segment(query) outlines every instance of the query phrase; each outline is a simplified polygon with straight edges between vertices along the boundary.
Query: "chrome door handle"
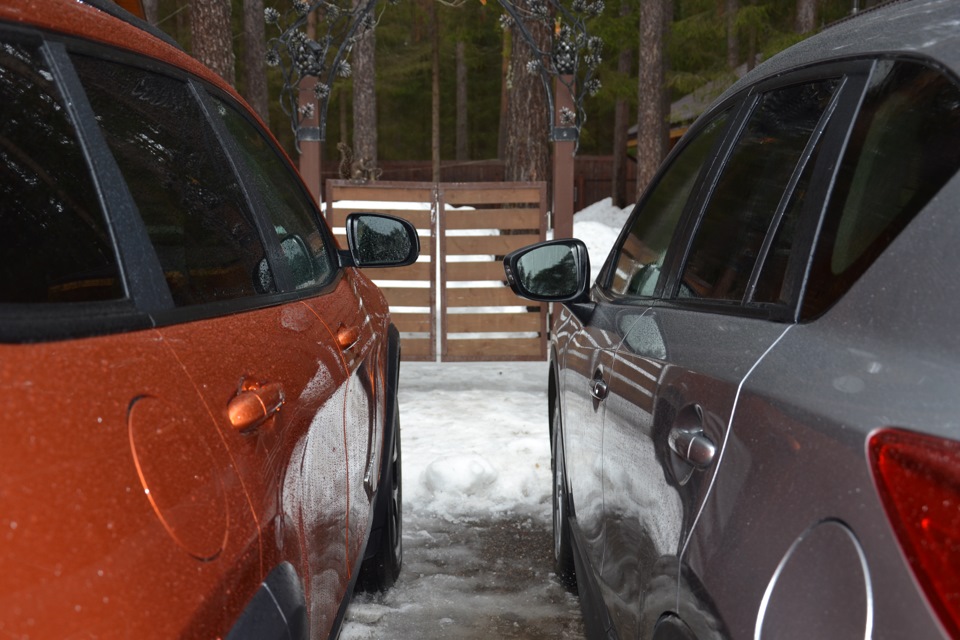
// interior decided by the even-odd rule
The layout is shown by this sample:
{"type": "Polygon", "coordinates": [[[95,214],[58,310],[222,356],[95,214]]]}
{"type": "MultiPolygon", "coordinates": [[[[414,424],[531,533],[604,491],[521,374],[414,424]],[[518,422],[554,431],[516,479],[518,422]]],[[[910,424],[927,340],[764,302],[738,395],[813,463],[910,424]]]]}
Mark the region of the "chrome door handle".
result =
{"type": "Polygon", "coordinates": [[[601,401],[607,397],[608,393],[608,384],[601,379],[593,379],[591,386],[591,394],[596,400],[601,401]]]}
{"type": "Polygon", "coordinates": [[[716,445],[706,436],[701,428],[689,428],[675,427],[669,432],[668,443],[672,451],[680,457],[698,469],[703,469],[712,463],[716,454],[716,445]]]}

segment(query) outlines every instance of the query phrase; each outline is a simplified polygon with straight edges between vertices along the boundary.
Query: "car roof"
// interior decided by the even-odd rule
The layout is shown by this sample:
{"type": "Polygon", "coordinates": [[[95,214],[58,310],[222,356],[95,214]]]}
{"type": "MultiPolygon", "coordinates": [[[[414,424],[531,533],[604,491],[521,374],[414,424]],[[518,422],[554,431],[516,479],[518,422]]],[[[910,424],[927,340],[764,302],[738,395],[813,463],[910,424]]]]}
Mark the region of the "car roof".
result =
{"type": "Polygon", "coordinates": [[[773,77],[786,71],[832,60],[884,56],[895,54],[913,54],[934,60],[957,75],[960,68],[960,4],[954,0],[909,0],[889,4],[857,15],[838,23],[774,56],[737,81],[718,99],[718,103],[747,86],[765,78],[773,77]]]}

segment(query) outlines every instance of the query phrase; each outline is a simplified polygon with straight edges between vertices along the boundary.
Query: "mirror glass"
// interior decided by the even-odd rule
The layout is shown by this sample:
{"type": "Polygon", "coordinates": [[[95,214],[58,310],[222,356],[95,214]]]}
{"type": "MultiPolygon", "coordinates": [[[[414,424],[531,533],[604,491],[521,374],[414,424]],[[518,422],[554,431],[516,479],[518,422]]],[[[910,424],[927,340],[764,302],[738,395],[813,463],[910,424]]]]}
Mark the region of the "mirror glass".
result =
{"type": "Polygon", "coordinates": [[[577,276],[578,268],[576,255],[572,247],[561,245],[551,245],[536,248],[520,257],[517,261],[518,278],[522,286],[533,295],[549,298],[560,298],[572,296],[577,292],[578,282],[577,276]]]}
{"type": "Polygon", "coordinates": [[[365,266],[388,265],[404,261],[409,255],[412,249],[411,240],[406,229],[399,221],[375,215],[359,215],[356,220],[355,245],[356,257],[360,265],[365,266]]]}

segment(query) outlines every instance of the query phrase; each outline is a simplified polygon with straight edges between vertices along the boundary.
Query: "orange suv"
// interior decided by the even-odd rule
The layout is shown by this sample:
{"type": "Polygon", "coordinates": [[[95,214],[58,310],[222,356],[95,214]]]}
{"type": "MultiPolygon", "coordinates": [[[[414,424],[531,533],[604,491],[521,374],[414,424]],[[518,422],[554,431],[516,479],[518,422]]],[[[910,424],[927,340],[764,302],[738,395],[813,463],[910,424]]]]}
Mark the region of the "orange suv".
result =
{"type": "Polygon", "coordinates": [[[15,638],[114,637],[324,638],[336,635],[354,586],[383,590],[393,584],[401,565],[400,434],[396,399],[400,345],[385,299],[357,267],[406,265],[416,260],[420,246],[414,227],[397,218],[359,213],[347,221],[348,249],[340,250],[290,162],[241,98],[213,73],[112,5],[93,6],[69,0],[4,0],[0,5],[0,384],[5,391],[0,434],[0,636],[15,638]]]}

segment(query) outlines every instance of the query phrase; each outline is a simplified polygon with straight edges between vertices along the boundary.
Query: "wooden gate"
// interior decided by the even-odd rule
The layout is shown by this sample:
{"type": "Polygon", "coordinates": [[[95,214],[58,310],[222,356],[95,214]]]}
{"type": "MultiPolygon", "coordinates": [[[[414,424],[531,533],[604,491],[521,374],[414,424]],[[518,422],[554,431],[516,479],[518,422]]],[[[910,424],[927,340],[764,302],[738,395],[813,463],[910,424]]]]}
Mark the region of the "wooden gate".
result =
{"type": "Polygon", "coordinates": [[[544,183],[440,183],[380,182],[360,185],[347,181],[328,181],[327,219],[345,247],[344,226],[346,216],[357,211],[374,211],[406,218],[416,226],[421,236],[421,259],[409,267],[369,271],[389,301],[393,320],[402,334],[404,359],[455,361],[486,360],[542,360],[546,358],[547,306],[516,297],[506,285],[501,260],[507,252],[546,238],[546,187],[544,183]]]}

